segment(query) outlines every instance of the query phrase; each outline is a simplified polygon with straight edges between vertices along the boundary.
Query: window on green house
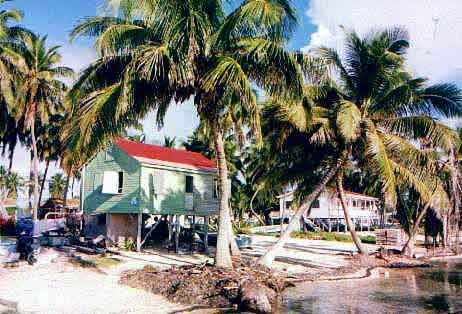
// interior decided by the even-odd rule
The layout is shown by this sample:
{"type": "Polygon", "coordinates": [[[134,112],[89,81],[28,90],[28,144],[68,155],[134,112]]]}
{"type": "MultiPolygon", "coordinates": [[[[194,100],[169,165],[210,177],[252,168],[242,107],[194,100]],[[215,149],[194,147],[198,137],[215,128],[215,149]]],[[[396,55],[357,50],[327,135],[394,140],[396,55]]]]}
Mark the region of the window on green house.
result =
{"type": "Polygon", "coordinates": [[[193,193],[194,184],[193,183],[194,180],[193,176],[186,176],[186,180],[185,191],[187,193],[193,193]]]}
{"type": "Polygon", "coordinates": [[[119,172],[118,175],[118,192],[120,195],[123,191],[123,172],[119,172]]]}

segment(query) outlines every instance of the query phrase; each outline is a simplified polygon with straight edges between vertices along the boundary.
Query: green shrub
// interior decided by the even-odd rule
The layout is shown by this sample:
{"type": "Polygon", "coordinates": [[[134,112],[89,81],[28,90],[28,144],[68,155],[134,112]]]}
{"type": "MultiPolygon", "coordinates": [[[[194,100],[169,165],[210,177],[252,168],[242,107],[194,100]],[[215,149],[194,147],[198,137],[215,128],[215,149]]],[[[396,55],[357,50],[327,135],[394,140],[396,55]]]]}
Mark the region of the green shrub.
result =
{"type": "MultiPolygon", "coordinates": [[[[334,241],[343,242],[353,242],[351,235],[349,234],[330,233],[326,232],[309,232],[295,231],[291,233],[291,237],[298,238],[316,240],[334,241]]],[[[375,244],[375,236],[360,236],[361,241],[364,243],[371,243],[375,244]]]]}
{"type": "Polygon", "coordinates": [[[360,236],[360,238],[363,243],[376,244],[376,237],[372,235],[368,235],[370,236],[360,236]]]}

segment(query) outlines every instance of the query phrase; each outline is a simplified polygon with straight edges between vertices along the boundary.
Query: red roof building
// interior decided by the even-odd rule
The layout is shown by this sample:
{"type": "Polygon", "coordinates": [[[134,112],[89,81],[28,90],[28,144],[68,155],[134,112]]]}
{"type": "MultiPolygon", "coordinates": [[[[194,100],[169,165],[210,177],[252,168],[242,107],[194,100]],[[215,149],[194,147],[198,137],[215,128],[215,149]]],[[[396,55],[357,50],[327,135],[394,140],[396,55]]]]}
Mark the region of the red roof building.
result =
{"type": "Polygon", "coordinates": [[[199,153],[178,149],[162,147],[162,146],[148,144],[132,141],[125,139],[116,139],[115,144],[124,150],[129,155],[144,163],[160,163],[164,164],[166,163],[173,166],[186,166],[186,168],[196,168],[206,170],[211,170],[216,171],[216,164],[211,160],[199,153]]]}

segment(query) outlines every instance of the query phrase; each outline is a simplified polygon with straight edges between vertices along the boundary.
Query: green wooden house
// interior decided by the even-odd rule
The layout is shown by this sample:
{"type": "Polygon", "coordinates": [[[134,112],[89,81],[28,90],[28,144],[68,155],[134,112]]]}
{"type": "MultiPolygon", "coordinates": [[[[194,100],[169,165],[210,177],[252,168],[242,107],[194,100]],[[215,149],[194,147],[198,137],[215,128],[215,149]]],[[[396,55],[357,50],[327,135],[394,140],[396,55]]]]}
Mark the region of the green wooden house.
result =
{"type": "Polygon", "coordinates": [[[214,162],[198,153],[152,145],[122,139],[118,139],[105,150],[96,155],[83,169],[81,189],[81,204],[84,214],[84,231],[87,236],[104,234],[111,240],[116,242],[123,238],[132,237],[137,239],[138,249],[140,244],[142,214],[151,214],[177,216],[183,215],[209,217],[218,214],[217,177],[217,169],[214,162]]]}

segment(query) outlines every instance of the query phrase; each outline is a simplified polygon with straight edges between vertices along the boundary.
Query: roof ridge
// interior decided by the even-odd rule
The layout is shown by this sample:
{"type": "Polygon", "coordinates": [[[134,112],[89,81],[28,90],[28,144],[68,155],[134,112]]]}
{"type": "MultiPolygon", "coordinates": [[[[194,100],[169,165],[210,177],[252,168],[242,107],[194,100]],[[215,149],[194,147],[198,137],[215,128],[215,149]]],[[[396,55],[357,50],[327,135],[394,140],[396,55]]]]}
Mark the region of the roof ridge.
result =
{"type": "Polygon", "coordinates": [[[216,164],[210,159],[200,153],[182,149],[166,147],[159,145],[138,142],[123,138],[116,138],[114,143],[123,149],[128,155],[166,162],[171,162],[205,168],[211,168],[216,169],[216,164]]]}

